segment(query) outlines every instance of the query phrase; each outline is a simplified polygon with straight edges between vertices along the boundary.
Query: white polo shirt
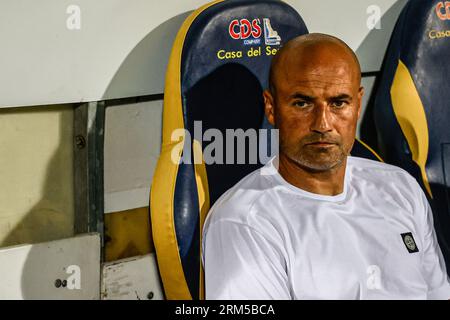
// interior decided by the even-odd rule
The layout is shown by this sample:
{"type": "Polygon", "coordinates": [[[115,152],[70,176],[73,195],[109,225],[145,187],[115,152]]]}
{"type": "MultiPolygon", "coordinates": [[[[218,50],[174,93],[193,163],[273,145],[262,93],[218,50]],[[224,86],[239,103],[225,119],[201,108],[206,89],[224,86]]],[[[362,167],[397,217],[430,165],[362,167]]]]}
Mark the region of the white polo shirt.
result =
{"type": "Polygon", "coordinates": [[[435,236],[432,213],[426,198],[416,180],[405,171],[397,167],[361,158],[348,157],[343,193],[335,196],[328,196],[311,193],[298,188],[286,182],[278,172],[273,159],[264,167],[248,175],[223,195],[212,207],[205,223],[203,238],[203,260],[205,272],[206,299],[450,299],[450,287],[445,269],[445,264],[435,236]]]}

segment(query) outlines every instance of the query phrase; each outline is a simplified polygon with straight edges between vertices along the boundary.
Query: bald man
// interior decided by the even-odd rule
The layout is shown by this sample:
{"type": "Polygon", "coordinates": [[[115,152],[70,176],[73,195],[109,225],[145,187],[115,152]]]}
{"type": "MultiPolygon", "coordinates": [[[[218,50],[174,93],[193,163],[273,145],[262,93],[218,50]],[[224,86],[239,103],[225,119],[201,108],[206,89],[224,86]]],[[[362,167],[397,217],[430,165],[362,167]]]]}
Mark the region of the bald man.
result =
{"type": "Polygon", "coordinates": [[[264,92],[265,111],[268,121],[279,130],[280,153],[264,167],[250,174],[225,193],[212,207],[204,227],[203,258],[207,299],[450,299],[450,288],[442,255],[435,236],[431,209],[424,194],[414,178],[402,169],[382,163],[349,156],[352,148],[364,90],[361,86],[361,75],[359,63],[353,51],[341,40],[327,35],[309,34],[290,40],[276,55],[271,65],[269,89],[264,92]]]}

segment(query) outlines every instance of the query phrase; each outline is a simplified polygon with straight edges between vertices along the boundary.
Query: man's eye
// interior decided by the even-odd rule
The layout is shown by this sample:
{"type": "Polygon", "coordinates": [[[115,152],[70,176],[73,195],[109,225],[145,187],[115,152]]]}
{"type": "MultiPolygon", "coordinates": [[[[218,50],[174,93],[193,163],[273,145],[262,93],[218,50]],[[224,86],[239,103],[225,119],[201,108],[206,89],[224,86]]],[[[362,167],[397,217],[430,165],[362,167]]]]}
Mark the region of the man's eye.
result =
{"type": "Polygon", "coordinates": [[[345,103],[346,105],[346,101],[340,100],[332,102],[332,106],[337,108],[341,108],[344,107],[345,103]]]}
{"type": "Polygon", "coordinates": [[[293,105],[300,108],[304,108],[308,106],[309,105],[308,102],[304,101],[296,101],[292,104],[295,104],[293,105]]]}

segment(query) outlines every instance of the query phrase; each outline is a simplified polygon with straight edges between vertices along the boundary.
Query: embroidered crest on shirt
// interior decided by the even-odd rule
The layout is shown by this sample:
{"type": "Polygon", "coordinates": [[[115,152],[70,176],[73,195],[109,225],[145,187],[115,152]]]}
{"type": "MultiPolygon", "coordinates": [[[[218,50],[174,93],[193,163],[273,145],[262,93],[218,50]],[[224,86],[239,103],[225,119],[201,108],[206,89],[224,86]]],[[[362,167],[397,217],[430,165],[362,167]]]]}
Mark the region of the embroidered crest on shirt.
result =
{"type": "Polygon", "coordinates": [[[401,234],[403,241],[409,253],[412,253],[419,252],[419,250],[416,244],[412,234],[411,232],[407,232],[409,233],[405,233],[401,234]]]}

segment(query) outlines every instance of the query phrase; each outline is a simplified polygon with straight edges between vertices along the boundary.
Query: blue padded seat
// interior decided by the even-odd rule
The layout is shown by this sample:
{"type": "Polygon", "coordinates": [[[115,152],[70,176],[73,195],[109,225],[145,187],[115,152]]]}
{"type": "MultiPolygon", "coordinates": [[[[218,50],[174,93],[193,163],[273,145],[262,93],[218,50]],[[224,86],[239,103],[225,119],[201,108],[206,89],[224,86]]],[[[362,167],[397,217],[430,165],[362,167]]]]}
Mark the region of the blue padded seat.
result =
{"type": "Polygon", "coordinates": [[[433,210],[435,226],[441,248],[445,257],[448,271],[450,266],[450,214],[449,197],[450,175],[450,65],[448,61],[450,57],[450,2],[431,0],[410,0],[403,9],[394,28],[383,66],[380,83],[376,93],[374,107],[374,119],[376,127],[380,154],[386,162],[402,167],[416,178],[428,197],[433,210]]]}

